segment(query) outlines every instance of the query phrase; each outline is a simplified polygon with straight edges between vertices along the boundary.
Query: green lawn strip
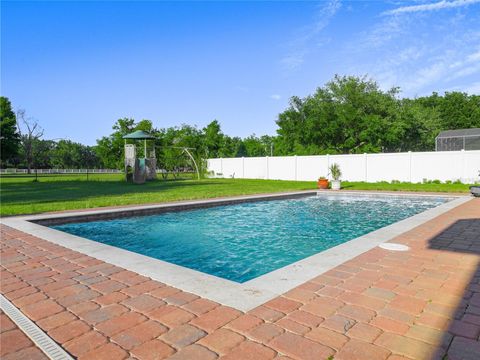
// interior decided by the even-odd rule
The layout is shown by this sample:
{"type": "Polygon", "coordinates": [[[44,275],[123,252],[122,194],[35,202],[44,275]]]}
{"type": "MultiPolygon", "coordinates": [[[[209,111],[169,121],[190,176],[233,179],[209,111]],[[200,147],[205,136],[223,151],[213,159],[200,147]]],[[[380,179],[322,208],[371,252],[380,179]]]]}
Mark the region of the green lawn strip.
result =
{"type": "Polygon", "coordinates": [[[200,199],[240,195],[267,193],[290,191],[314,189],[316,185],[312,182],[306,182],[263,180],[229,179],[219,179],[163,181],[159,180],[141,185],[128,184],[121,180],[116,179],[97,181],[82,181],[59,179],[55,183],[51,178],[47,181],[33,182],[18,181],[20,182],[5,181],[1,180],[1,201],[0,214],[4,216],[9,215],[29,214],[53,211],[111,206],[156,203],[172,201],[200,199]]]}
{"type": "MultiPolygon", "coordinates": [[[[51,211],[58,211],[113,206],[155,203],[174,201],[200,199],[240,195],[293,191],[315,189],[317,185],[313,182],[305,182],[270,180],[236,179],[172,180],[159,180],[139,185],[129,184],[124,181],[122,174],[94,174],[89,176],[90,181],[86,181],[86,175],[82,174],[56,175],[41,175],[38,182],[33,182],[33,176],[17,175],[13,176],[9,175],[0,177],[1,192],[0,197],[1,202],[0,211],[1,216],[39,213],[51,211]]],[[[392,184],[384,182],[379,183],[343,182],[342,186],[347,190],[417,191],[424,192],[444,192],[465,193],[469,191],[468,185],[462,184],[437,184],[433,183],[423,184],[397,183],[392,184]]]]}
{"type": "Polygon", "coordinates": [[[468,193],[471,185],[458,183],[452,183],[448,184],[444,183],[402,183],[404,182],[397,183],[379,182],[375,183],[357,182],[342,182],[342,188],[346,190],[364,190],[387,191],[400,191],[423,192],[437,192],[460,193],[468,193]]]}

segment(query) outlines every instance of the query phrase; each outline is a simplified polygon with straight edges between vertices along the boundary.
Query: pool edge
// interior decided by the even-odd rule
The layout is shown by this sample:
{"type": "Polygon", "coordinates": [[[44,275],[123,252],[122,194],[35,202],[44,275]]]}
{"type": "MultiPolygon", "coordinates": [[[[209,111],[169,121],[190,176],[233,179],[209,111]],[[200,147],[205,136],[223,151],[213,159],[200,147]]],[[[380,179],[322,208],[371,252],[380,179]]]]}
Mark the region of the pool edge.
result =
{"type": "MultiPolygon", "coordinates": [[[[107,213],[116,214],[125,209],[109,209],[85,211],[76,213],[21,216],[0,219],[3,224],[40,238],[138,273],[177,288],[243,311],[248,311],[325,272],[365,252],[470,200],[470,196],[403,194],[399,193],[393,196],[430,196],[456,198],[441,205],[326,250],[241,284],[135,253],[45,227],[34,222],[43,219],[63,218],[68,217],[74,218],[79,214],[89,216],[107,213]]],[[[316,190],[299,192],[237,197],[143,206],[128,209],[129,213],[135,209],[168,208],[174,206],[182,207],[190,205],[213,204],[222,205],[226,202],[233,203],[271,199],[280,199],[295,196],[305,196],[317,194],[316,190]]],[[[320,195],[359,195],[360,192],[321,192],[320,195]]],[[[371,196],[383,196],[392,194],[371,193],[363,192],[371,196]]]]}

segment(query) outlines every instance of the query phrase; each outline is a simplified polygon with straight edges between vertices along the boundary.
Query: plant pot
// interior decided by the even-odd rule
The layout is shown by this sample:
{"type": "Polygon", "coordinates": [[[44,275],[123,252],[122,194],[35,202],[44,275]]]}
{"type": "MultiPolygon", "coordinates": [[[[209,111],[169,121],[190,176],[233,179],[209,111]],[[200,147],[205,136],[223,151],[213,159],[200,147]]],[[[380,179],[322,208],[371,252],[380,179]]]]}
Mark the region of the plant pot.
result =
{"type": "Polygon", "coordinates": [[[329,185],[329,183],[328,179],[319,179],[317,183],[318,188],[321,189],[328,189],[329,185]]]}
{"type": "Polygon", "coordinates": [[[331,189],[334,190],[340,190],[341,186],[341,181],[339,180],[332,180],[331,185],[331,189]]]}
{"type": "Polygon", "coordinates": [[[476,197],[480,197],[480,186],[470,186],[470,191],[472,195],[476,197]]]}

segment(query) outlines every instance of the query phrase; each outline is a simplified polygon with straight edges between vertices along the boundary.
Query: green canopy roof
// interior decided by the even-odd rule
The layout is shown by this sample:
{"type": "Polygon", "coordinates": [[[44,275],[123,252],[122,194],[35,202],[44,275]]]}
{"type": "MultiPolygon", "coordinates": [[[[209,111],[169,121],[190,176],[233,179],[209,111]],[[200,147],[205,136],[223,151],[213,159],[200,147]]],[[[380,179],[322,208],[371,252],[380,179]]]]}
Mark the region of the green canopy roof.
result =
{"type": "Polygon", "coordinates": [[[141,130],[137,130],[137,131],[131,133],[124,136],[122,137],[125,139],[143,140],[146,139],[155,139],[155,136],[153,136],[141,130]]]}

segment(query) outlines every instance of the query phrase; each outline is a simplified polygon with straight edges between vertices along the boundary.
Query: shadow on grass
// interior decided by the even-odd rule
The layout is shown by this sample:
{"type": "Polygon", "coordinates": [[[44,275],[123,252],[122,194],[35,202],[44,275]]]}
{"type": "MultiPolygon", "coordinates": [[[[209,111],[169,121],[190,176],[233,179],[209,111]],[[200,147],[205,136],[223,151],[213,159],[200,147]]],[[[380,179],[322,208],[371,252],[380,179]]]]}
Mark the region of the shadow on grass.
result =
{"type": "Polygon", "coordinates": [[[182,188],[191,187],[218,185],[226,184],[226,182],[205,180],[196,181],[192,180],[157,180],[140,184],[135,184],[127,183],[122,180],[93,180],[89,181],[83,180],[59,180],[59,181],[4,183],[2,185],[2,194],[1,198],[4,205],[10,205],[27,202],[30,203],[50,202],[66,200],[83,200],[94,197],[103,197],[134,194],[143,194],[162,191],[181,190],[182,188]]]}
{"type": "MultiPolygon", "coordinates": [[[[431,359],[457,360],[455,359],[476,360],[480,359],[480,344],[479,340],[480,330],[480,267],[477,259],[477,265],[471,276],[469,283],[464,292],[460,295],[462,299],[457,306],[451,317],[452,317],[440,343],[446,348],[443,348],[440,344],[437,351],[431,359]]],[[[432,249],[465,254],[472,254],[480,256],[480,219],[462,219],[457,221],[436,236],[429,240],[429,248],[432,249]]]]}

